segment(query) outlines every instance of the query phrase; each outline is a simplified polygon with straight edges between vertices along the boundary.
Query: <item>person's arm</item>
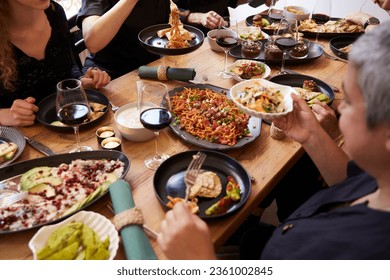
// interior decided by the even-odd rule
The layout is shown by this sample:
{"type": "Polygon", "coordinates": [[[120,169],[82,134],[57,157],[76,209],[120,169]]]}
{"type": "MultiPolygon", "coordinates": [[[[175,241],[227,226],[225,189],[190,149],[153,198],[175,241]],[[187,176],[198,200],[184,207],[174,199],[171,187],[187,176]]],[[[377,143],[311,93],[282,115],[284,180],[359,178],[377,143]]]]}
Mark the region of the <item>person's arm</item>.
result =
{"type": "Polygon", "coordinates": [[[347,177],[347,164],[349,160],[348,156],[334,141],[320,125],[311,109],[304,100],[296,95],[292,94],[292,96],[294,103],[294,108],[293,112],[282,118],[277,118],[273,120],[274,124],[283,131],[287,136],[301,144],[313,161],[321,173],[324,179],[329,186],[340,182],[347,177]]]}
{"type": "Polygon", "coordinates": [[[210,233],[207,224],[196,215],[192,213],[184,203],[180,202],[180,203],[175,204],[174,208],[166,213],[165,220],[163,220],[160,226],[160,232],[157,240],[165,255],[170,259],[206,260],[207,259],[216,259],[210,233]]]}
{"type": "Polygon", "coordinates": [[[368,14],[361,12],[355,12],[346,17],[346,20],[353,23],[364,26],[365,28],[365,32],[368,32],[374,29],[378,26],[380,22],[379,19],[376,18],[368,14]]]}
{"type": "Polygon", "coordinates": [[[102,16],[88,16],[82,21],[82,25],[83,35],[87,48],[91,53],[95,53],[99,51],[105,47],[114,37],[117,33],[124,22],[131,12],[139,0],[121,0],[114,6],[102,16]]]}
{"type": "Polygon", "coordinates": [[[192,13],[188,11],[189,13],[186,17],[186,22],[183,23],[194,25],[201,25],[209,29],[213,29],[218,28],[219,23],[222,19],[222,17],[217,13],[213,11],[210,11],[206,13],[192,13]]]}
{"type": "Polygon", "coordinates": [[[29,97],[24,100],[20,99],[16,99],[11,107],[11,108],[0,109],[0,124],[6,126],[28,126],[34,124],[35,117],[34,113],[38,111],[38,107],[34,103],[36,98],[29,97]]]}

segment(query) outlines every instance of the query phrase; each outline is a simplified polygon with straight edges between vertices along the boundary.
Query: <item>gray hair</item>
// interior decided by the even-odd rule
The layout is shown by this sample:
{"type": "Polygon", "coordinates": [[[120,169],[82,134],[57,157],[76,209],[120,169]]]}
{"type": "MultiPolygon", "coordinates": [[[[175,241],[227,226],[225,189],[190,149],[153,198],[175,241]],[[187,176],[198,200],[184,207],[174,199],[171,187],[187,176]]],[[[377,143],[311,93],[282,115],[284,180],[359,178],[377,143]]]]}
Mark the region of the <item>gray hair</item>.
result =
{"type": "Polygon", "coordinates": [[[357,71],[357,83],[361,90],[365,100],[366,112],[366,123],[369,128],[373,128],[380,124],[385,123],[390,124],[390,21],[386,21],[373,30],[361,36],[353,45],[352,50],[349,54],[349,60],[357,71]]]}

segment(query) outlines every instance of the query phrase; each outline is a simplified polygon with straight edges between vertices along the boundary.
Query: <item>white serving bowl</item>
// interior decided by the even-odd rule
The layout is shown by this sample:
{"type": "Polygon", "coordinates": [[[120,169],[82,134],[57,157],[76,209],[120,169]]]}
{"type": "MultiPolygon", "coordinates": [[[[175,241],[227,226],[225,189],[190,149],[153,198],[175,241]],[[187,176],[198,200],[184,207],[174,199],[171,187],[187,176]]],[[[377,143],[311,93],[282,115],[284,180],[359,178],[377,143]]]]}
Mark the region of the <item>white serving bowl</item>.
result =
{"type": "Polygon", "coordinates": [[[263,65],[265,69],[265,71],[262,75],[261,77],[256,76],[258,77],[250,78],[253,79],[266,78],[270,75],[271,71],[270,67],[264,63],[259,61],[254,60],[250,60],[240,59],[241,60],[237,60],[232,64],[228,66],[227,65],[227,70],[232,74],[233,78],[234,79],[239,82],[241,82],[249,79],[243,79],[240,75],[236,74],[232,71],[233,69],[240,66],[244,64],[252,63],[256,63],[258,65],[263,65]]]}
{"type": "Polygon", "coordinates": [[[59,223],[42,227],[33,237],[30,241],[28,245],[32,252],[35,260],[37,259],[37,253],[45,246],[48,239],[51,234],[57,229],[64,225],[74,221],[77,222],[81,222],[92,229],[98,234],[102,241],[109,237],[110,241],[109,250],[110,253],[109,260],[113,260],[116,255],[119,245],[119,235],[111,221],[105,217],[100,214],[94,212],[88,211],[80,211],[67,219],[59,223]]]}
{"type": "Polygon", "coordinates": [[[309,18],[310,13],[309,12],[307,9],[301,6],[286,6],[285,8],[284,6],[283,14],[285,18],[289,18],[296,19],[298,22],[309,18]],[[294,10],[299,12],[300,13],[295,12],[291,12],[294,11],[294,10]]]}
{"type": "MultiPolygon", "coordinates": [[[[135,142],[142,142],[147,141],[151,139],[155,136],[154,132],[150,130],[143,127],[139,120],[139,115],[137,111],[137,102],[133,102],[122,106],[115,112],[114,118],[116,126],[120,132],[123,137],[128,140],[135,142]]],[[[159,106],[155,104],[150,102],[143,102],[142,109],[143,110],[147,108],[157,107],[159,106]]]]}
{"type": "Polygon", "coordinates": [[[297,94],[295,90],[291,87],[274,83],[264,79],[250,79],[252,80],[247,80],[236,84],[230,89],[230,93],[233,101],[241,110],[250,115],[267,120],[271,120],[276,117],[284,116],[293,111],[293,102],[290,94],[297,94]],[[250,87],[256,85],[254,84],[259,84],[259,86],[263,86],[269,88],[275,89],[280,91],[280,92],[284,97],[284,111],[276,113],[266,113],[254,110],[245,106],[238,101],[240,92],[242,92],[245,87],[250,87]]]}
{"type": "MultiPolygon", "coordinates": [[[[212,29],[214,30],[210,30],[207,34],[207,36],[210,47],[213,51],[220,52],[224,52],[222,48],[218,45],[216,41],[217,32],[218,30],[216,29],[212,29]]],[[[222,31],[229,35],[235,36],[235,32],[232,30],[227,29],[222,31]]]]}

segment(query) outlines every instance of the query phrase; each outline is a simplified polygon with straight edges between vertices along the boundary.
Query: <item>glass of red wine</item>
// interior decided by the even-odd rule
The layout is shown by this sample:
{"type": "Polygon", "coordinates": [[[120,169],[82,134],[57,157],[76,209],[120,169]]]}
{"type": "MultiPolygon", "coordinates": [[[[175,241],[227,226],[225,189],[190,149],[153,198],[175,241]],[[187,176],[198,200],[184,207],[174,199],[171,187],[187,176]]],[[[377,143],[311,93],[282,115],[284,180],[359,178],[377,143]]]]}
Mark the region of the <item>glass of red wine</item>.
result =
{"type": "Polygon", "coordinates": [[[73,126],[76,139],[76,147],[69,152],[91,151],[93,149],[88,146],[81,146],[80,142],[79,131],[79,126],[83,123],[89,119],[91,112],[88,100],[85,92],[83,88],[80,80],[76,79],[65,79],[67,80],[60,81],[57,85],[56,108],[57,116],[61,122],[66,125],[73,126]]]}
{"type": "Polygon", "coordinates": [[[298,43],[298,24],[296,19],[288,18],[283,18],[280,23],[278,28],[275,32],[275,43],[278,47],[283,52],[282,57],[281,70],[276,74],[287,74],[284,68],[286,56],[288,51],[294,48],[298,43]]]}
{"type": "Polygon", "coordinates": [[[239,42],[237,24],[237,20],[230,17],[223,17],[223,19],[219,22],[217,34],[216,39],[217,44],[222,48],[225,54],[224,66],[223,70],[217,73],[217,77],[218,76],[225,79],[231,78],[232,76],[227,69],[227,58],[229,50],[238,45],[239,42]]]}
{"type": "Polygon", "coordinates": [[[155,106],[157,107],[148,108],[142,111],[140,115],[140,121],[145,128],[152,130],[155,134],[155,151],[154,155],[149,156],[144,160],[145,164],[149,169],[156,170],[160,166],[162,162],[169,158],[169,155],[165,153],[160,153],[159,148],[158,141],[160,130],[170,125],[172,119],[172,115],[170,112],[170,101],[168,91],[166,85],[161,83],[154,83],[152,84],[148,84],[143,87],[143,94],[145,97],[156,96],[163,100],[161,107],[155,106]]]}

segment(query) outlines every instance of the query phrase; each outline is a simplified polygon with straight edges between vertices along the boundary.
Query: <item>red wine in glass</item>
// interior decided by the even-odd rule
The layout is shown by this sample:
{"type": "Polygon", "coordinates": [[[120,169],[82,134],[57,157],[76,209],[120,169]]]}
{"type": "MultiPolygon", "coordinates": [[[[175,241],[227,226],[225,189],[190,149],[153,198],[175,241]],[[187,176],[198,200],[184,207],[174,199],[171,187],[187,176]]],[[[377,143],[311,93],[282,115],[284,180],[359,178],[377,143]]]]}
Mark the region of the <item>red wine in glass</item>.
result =
{"type": "Polygon", "coordinates": [[[165,160],[170,156],[163,153],[159,153],[158,145],[158,141],[159,131],[167,126],[171,123],[172,119],[172,114],[167,109],[158,107],[160,108],[153,108],[147,109],[142,112],[140,116],[140,120],[144,127],[153,131],[156,135],[155,140],[155,152],[154,156],[145,160],[145,164],[149,169],[156,170],[161,164],[165,160]]]}
{"type": "Polygon", "coordinates": [[[89,118],[89,108],[84,104],[67,104],[60,108],[58,112],[58,116],[61,122],[65,123],[64,124],[73,126],[74,125],[78,125],[82,123],[89,118]]]}
{"type": "Polygon", "coordinates": [[[166,109],[164,108],[151,108],[142,112],[140,116],[140,120],[144,127],[146,128],[154,131],[162,129],[166,127],[171,123],[172,117],[171,113],[166,109]]]}
{"type": "Polygon", "coordinates": [[[228,50],[238,45],[238,39],[231,36],[220,36],[222,37],[218,37],[216,41],[219,46],[223,48],[228,50]]]}
{"type": "Polygon", "coordinates": [[[316,14],[312,14],[312,19],[318,24],[323,24],[329,21],[330,20],[330,16],[324,14],[318,13],[314,13],[316,14]]]}
{"type": "Polygon", "coordinates": [[[282,51],[291,49],[295,47],[298,43],[297,41],[292,38],[287,38],[283,37],[281,38],[277,38],[275,41],[275,43],[282,51]]]}

